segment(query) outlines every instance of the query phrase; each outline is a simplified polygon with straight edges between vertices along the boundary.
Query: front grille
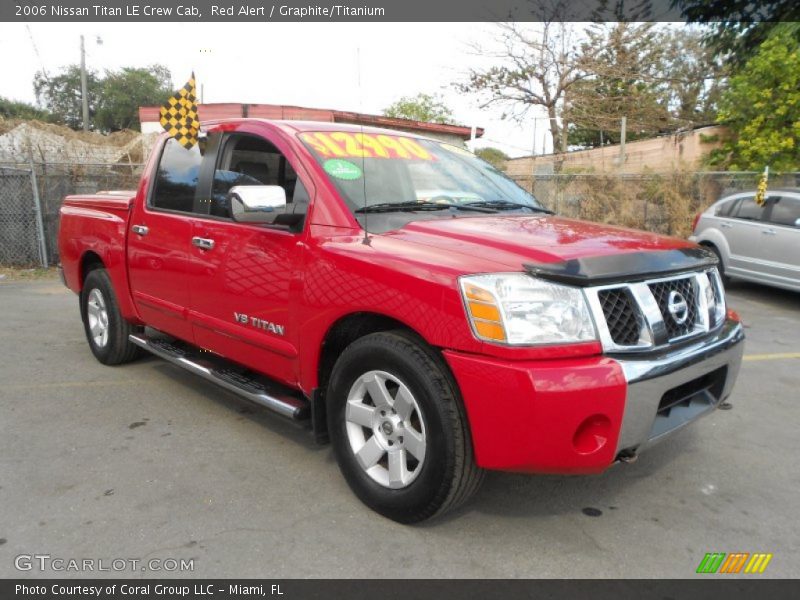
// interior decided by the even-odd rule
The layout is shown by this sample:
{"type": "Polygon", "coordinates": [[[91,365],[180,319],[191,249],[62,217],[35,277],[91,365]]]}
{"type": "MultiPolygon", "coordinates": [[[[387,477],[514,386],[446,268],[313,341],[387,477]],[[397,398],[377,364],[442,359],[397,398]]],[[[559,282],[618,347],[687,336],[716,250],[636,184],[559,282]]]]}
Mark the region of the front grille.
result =
{"type": "Polygon", "coordinates": [[[718,327],[724,319],[724,292],[720,285],[715,272],[711,271],[677,274],[672,279],[662,278],[603,286],[585,288],[585,294],[598,330],[599,338],[605,350],[611,352],[643,352],[700,336],[718,327]],[[708,305],[708,315],[700,310],[708,305]]]}
{"type": "Polygon", "coordinates": [[[629,291],[623,288],[599,291],[598,296],[612,340],[616,344],[623,346],[632,346],[638,343],[640,336],[640,326],[634,302],[629,291]]]}
{"type": "Polygon", "coordinates": [[[694,330],[698,315],[697,308],[697,295],[694,280],[691,276],[678,279],[650,283],[649,287],[658,305],[670,339],[678,338],[691,334],[694,330]],[[678,294],[686,301],[687,309],[685,321],[681,322],[669,311],[669,299],[673,291],[678,294]]]}
{"type": "Polygon", "coordinates": [[[723,302],[723,299],[718,286],[719,284],[717,280],[716,276],[709,276],[710,283],[713,294],[715,304],[719,304],[723,302]]]}

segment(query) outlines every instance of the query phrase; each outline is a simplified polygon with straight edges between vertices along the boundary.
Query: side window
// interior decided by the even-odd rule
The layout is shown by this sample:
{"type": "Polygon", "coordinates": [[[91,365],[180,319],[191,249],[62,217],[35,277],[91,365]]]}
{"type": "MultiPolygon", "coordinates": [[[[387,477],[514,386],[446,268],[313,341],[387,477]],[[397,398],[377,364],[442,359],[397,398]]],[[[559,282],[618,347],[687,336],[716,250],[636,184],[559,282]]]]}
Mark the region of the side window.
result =
{"type": "Polygon", "coordinates": [[[192,212],[198,183],[198,178],[202,156],[200,143],[187,150],[175,140],[171,138],[165,144],[157,170],[155,185],[150,203],[153,208],[172,210],[184,212],[192,212]]]}
{"type": "Polygon", "coordinates": [[[768,220],[772,223],[782,225],[800,227],[800,200],[792,198],[780,197],[775,199],[772,205],[770,215],[768,220]]]}
{"type": "Polygon", "coordinates": [[[720,217],[727,217],[731,215],[738,200],[739,199],[735,199],[723,203],[718,206],[715,213],[715,216],[720,217]]]}
{"type": "Polygon", "coordinates": [[[302,226],[302,218],[307,212],[309,201],[308,193],[288,160],[272,143],[260,137],[245,135],[229,137],[220,154],[212,185],[212,195],[211,214],[218,217],[231,218],[228,193],[235,186],[264,185],[275,185],[283,187],[286,193],[287,205],[283,215],[276,217],[275,224],[293,227],[302,226]]]}
{"type": "Polygon", "coordinates": [[[748,220],[761,220],[764,212],[764,206],[759,206],[753,197],[747,197],[742,199],[734,214],[730,215],[736,218],[748,220]]]}

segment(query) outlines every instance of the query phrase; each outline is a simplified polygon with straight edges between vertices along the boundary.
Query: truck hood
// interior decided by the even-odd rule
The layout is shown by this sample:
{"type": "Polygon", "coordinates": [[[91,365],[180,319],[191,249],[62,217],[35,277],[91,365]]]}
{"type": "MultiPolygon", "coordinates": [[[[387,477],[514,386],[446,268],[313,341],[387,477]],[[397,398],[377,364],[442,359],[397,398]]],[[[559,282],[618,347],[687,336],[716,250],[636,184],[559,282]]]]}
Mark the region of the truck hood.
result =
{"type": "Polygon", "coordinates": [[[445,251],[494,260],[500,265],[517,270],[525,264],[546,264],[627,253],[666,251],[697,247],[689,241],[630,229],[552,216],[499,215],[495,216],[428,220],[412,222],[383,236],[445,251]]]}

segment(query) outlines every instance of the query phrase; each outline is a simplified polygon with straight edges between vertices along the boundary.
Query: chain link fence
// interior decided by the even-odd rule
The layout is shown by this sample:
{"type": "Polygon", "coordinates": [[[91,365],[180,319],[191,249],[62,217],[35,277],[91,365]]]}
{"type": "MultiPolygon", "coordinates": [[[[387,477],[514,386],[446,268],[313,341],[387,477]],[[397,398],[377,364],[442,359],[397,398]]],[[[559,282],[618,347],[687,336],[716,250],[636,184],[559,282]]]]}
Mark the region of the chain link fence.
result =
{"type": "MultiPolygon", "coordinates": [[[[725,195],[742,191],[755,190],[762,173],[755,172],[676,172],[667,174],[631,174],[581,173],[536,174],[532,177],[515,178],[518,184],[532,193],[544,205],[562,216],[639,229],[681,237],[689,236],[694,215],[725,195]]],[[[800,173],[770,173],[769,189],[800,186],[800,173]]]]}
{"type": "Polygon", "coordinates": [[[12,167],[0,167],[0,265],[44,265],[45,258],[41,251],[43,236],[37,221],[37,207],[34,200],[31,171],[12,167]]]}
{"type": "Polygon", "coordinates": [[[41,266],[57,264],[59,259],[57,240],[59,220],[59,210],[64,197],[73,194],[90,194],[103,190],[136,190],[142,168],[141,164],[34,163],[29,165],[21,164],[0,164],[0,266],[41,266]],[[37,216],[37,204],[41,211],[41,221],[37,216]]]}
{"type": "MultiPolygon", "coordinates": [[[[574,173],[538,174],[533,177],[517,178],[517,182],[547,207],[564,216],[683,237],[690,235],[693,216],[727,193],[755,189],[761,174],[752,172],[683,172],[667,174],[626,174],[574,173]]],[[[141,164],[50,163],[0,164],[0,266],[38,266],[57,264],[59,259],[57,242],[59,211],[64,196],[75,194],[91,194],[101,190],[136,189],[142,168],[141,164]],[[37,204],[41,209],[41,221],[37,214],[37,204]]],[[[800,186],[800,173],[770,174],[769,189],[800,186]]]]}

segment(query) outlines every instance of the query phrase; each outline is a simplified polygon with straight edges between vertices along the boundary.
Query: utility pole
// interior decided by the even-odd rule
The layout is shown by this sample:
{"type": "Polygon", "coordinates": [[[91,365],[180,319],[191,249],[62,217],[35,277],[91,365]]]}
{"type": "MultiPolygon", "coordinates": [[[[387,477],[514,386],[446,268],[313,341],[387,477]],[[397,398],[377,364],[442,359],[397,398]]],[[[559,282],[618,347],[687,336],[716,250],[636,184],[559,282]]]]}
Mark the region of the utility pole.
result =
{"type": "Polygon", "coordinates": [[[83,130],[87,132],[89,131],[89,116],[87,79],[85,60],[85,49],[84,36],[80,35],[80,44],[81,58],[80,62],[81,76],[82,115],[83,126],[83,130]]]}
{"type": "Polygon", "coordinates": [[[626,131],[627,119],[625,115],[621,119],[620,142],[619,166],[621,169],[624,167],[625,157],[626,131]]]}

